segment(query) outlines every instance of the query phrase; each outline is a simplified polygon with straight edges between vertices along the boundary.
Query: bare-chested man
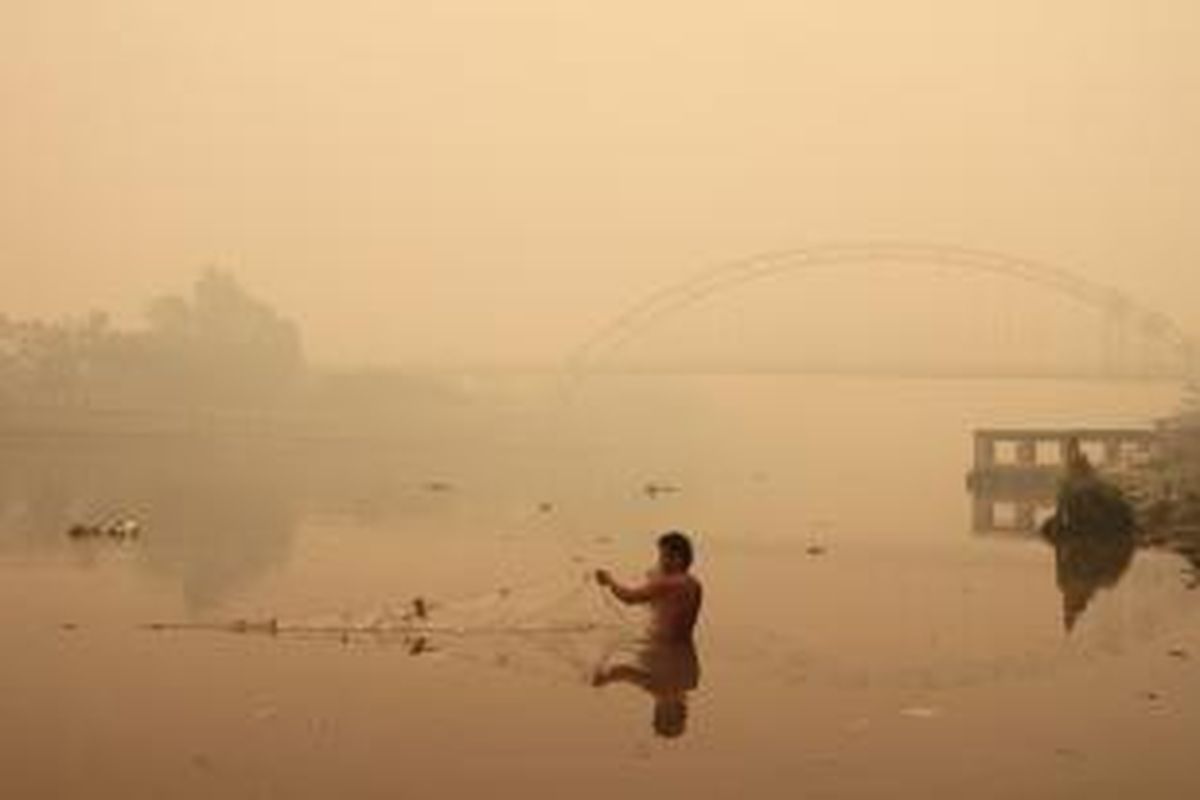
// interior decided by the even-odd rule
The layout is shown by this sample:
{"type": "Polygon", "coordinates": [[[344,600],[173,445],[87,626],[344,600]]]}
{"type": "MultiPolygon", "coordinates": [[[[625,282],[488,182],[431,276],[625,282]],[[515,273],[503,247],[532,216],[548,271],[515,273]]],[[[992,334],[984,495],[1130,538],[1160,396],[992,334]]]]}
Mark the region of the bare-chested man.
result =
{"type": "Polygon", "coordinates": [[[644,584],[634,587],[627,587],[614,580],[607,570],[596,570],[596,580],[602,586],[608,588],[617,599],[626,604],[649,604],[652,616],[650,637],[657,642],[681,643],[690,641],[701,607],[703,590],[701,584],[689,571],[693,558],[691,541],[682,533],[674,531],[663,534],[658,540],[658,569],[650,571],[644,584]]]}

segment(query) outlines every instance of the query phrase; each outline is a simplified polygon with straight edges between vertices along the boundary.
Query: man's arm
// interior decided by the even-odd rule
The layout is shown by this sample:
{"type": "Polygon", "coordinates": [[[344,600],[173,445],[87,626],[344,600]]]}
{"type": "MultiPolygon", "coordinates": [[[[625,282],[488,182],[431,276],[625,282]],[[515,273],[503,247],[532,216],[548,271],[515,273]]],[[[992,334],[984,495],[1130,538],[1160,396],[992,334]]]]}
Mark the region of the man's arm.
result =
{"type": "Polygon", "coordinates": [[[601,687],[614,682],[622,682],[638,686],[653,693],[653,675],[647,670],[627,664],[620,664],[598,670],[593,677],[593,686],[601,687]]]}
{"type": "Polygon", "coordinates": [[[637,604],[650,602],[661,595],[664,588],[662,583],[653,579],[638,587],[627,587],[614,580],[606,570],[597,570],[596,579],[600,585],[608,588],[617,599],[626,604],[637,604]]]}

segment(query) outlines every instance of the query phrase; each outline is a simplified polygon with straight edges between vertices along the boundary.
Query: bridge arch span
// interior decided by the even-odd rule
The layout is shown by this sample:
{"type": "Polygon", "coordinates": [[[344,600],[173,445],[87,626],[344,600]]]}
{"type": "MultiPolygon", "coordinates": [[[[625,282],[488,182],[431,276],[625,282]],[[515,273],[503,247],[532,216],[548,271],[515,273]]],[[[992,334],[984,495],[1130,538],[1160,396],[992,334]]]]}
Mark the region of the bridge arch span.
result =
{"type": "Polygon", "coordinates": [[[566,364],[569,373],[584,374],[603,353],[617,349],[657,323],[711,297],[739,287],[792,272],[882,261],[898,265],[947,267],[968,273],[996,275],[1025,283],[1068,298],[1087,307],[1098,309],[1137,329],[1142,335],[1170,346],[1179,357],[1183,374],[1195,375],[1199,350],[1192,339],[1172,317],[1143,304],[1119,289],[1063,269],[1035,261],[993,251],[954,246],[900,241],[880,241],[821,244],[762,253],[723,263],[653,291],[626,309],[569,353],[566,364]]]}

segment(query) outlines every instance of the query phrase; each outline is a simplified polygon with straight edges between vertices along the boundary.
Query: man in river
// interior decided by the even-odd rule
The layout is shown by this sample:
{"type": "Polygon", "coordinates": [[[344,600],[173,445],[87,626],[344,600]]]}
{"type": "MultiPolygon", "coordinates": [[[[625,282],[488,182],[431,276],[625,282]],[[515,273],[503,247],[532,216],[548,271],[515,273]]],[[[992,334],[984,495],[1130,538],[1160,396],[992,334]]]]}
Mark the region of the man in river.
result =
{"type": "Polygon", "coordinates": [[[595,576],[598,583],[625,604],[647,604],[652,612],[649,640],[642,643],[631,661],[599,668],[593,678],[594,685],[598,687],[614,683],[626,683],[645,689],[654,699],[653,728],[659,736],[674,737],[684,734],[687,720],[687,694],[699,686],[700,672],[699,660],[692,641],[692,632],[700,611],[703,592],[701,583],[689,572],[693,557],[692,543],[684,533],[672,531],[658,537],[658,567],[650,571],[644,583],[638,586],[626,586],[618,582],[605,570],[598,570],[595,576]]]}
{"type": "Polygon", "coordinates": [[[692,544],[686,535],[675,530],[661,535],[657,541],[658,553],[658,567],[648,573],[646,581],[638,586],[626,586],[618,582],[605,570],[597,570],[595,576],[598,583],[610,591],[621,602],[627,604],[648,604],[651,612],[650,637],[653,641],[667,643],[691,642],[692,632],[700,611],[703,593],[702,584],[689,572],[693,558],[692,544]]]}

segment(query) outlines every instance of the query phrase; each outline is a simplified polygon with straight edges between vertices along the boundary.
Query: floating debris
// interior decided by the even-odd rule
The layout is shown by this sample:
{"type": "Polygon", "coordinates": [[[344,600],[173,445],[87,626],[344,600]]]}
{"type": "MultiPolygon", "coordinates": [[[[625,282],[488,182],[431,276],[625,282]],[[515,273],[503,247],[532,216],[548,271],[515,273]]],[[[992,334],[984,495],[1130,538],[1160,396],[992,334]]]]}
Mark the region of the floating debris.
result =
{"type": "Polygon", "coordinates": [[[1181,660],[1185,660],[1189,658],[1189,653],[1183,648],[1176,647],[1178,648],[1173,648],[1167,651],[1167,655],[1173,658],[1181,660]]]}
{"type": "Polygon", "coordinates": [[[424,598],[419,595],[412,600],[412,607],[413,615],[418,619],[424,620],[428,618],[428,606],[424,598]]]}
{"type": "Polygon", "coordinates": [[[550,513],[555,508],[551,502],[542,502],[538,504],[537,509],[540,513],[550,513]]]}
{"type": "Polygon", "coordinates": [[[824,545],[814,543],[807,546],[804,553],[811,557],[818,557],[826,554],[827,550],[824,545]]]}
{"type": "Polygon", "coordinates": [[[69,527],[67,531],[67,537],[77,540],[91,538],[108,538],[122,540],[139,538],[141,534],[141,526],[135,519],[125,517],[101,523],[78,523],[69,527]]]}
{"type": "Polygon", "coordinates": [[[652,482],[648,482],[643,487],[643,492],[651,499],[655,499],[662,494],[667,494],[682,492],[681,487],[670,484],[652,482]]]}
{"type": "Polygon", "coordinates": [[[427,491],[435,493],[443,493],[452,491],[454,487],[451,483],[439,480],[431,480],[423,484],[423,488],[427,491]]]}

